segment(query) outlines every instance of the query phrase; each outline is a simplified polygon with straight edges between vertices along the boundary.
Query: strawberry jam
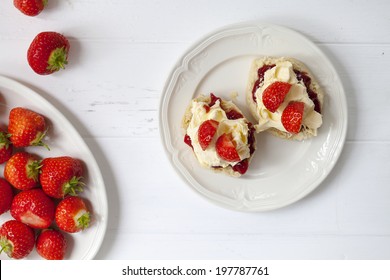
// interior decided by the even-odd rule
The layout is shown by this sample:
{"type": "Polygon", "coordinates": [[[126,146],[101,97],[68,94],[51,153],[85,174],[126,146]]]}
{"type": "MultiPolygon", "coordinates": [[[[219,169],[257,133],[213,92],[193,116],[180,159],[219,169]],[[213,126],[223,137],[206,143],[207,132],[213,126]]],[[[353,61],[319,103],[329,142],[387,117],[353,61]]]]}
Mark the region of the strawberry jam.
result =
{"type": "Polygon", "coordinates": [[[213,93],[210,93],[210,101],[209,106],[212,107],[217,101],[218,100],[219,100],[221,104],[221,100],[218,96],[217,98],[213,93]]]}
{"type": "Polygon", "coordinates": [[[258,88],[260,87],[264,80],[264,76],[265,72],[274,67],[276,65],[274,64],[270,65],[264,65],[258,69],[258,78],[255,82],[252,91],[252,97],[254,102],[257,102],[255,94],[258,88]]]}
{"type": "MultiPolygon", "coordinates": [[[[250,123],[248,123],[249,134],[248,137],[248,143],[250,151],[250,155],[251,157],[255,150],[255,144],[254,146],[255,138],[255,130],[252,124],[250,123]]],[[[248,159],[244,159],[232,167],[234,171],[238,172],[241,174],[245,174],[249,166],[249,161],[248,159]]]]}
{"type": "Polygon", "coordinates": [[[311,81],[311,79],[306,72],[298,71],[299,70],[294,70],[295,73],[298,80],[298,81],[302,81],[305,86],[307,89],[308,95],[309,97],[313,102],[315,106],[315,111],[318,111],[316,112],[321,113],[321,108],[317,93],[310,89],[311,81]]]}

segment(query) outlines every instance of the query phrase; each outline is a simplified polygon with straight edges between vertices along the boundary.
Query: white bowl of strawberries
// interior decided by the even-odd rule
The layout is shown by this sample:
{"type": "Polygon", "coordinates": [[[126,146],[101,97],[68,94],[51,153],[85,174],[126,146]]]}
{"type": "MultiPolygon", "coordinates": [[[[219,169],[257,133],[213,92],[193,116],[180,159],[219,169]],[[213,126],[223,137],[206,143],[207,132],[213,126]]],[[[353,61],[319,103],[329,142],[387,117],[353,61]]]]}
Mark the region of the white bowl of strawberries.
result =
{"type": "Polygon", "coordinates": [[[105,187],[100,170],[90,150],[71,123],[53,106],[38,94],[19,83],[4,77],[0,77],[0,95],[1,99],[0,112],[1,124],[5,124],[0,130],[0,241],[1,259],[93,259],[100,247],[107,227],[107,201],[105,187]]]}

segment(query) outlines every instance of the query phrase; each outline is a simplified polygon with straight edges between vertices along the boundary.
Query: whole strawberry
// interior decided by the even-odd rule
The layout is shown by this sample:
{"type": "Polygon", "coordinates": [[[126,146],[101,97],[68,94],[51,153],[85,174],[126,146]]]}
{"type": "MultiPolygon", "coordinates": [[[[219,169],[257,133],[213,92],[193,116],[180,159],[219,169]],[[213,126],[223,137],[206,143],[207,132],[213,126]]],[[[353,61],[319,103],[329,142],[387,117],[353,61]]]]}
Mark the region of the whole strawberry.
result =
{"type": "Polygon", "coordinates": [[[41,115],[29,109],[21,107],[16,107],[11,110],[9,116],[8,131],[10,135],[10,140],[15,147],[39,146],[43,146],[49,149],[47,145],[41,141],[46,135],[47,130],[45,118],[41,115]]]}
{"type": "Polygon", "coordinates": [[[55,209],[55,205],[51,198],[46,195],[42,190],[37,188],[20,192],[14,198],[11,205],[10,212],[13,218],[18,221],[22,222],[28,225],[33,228],[44,229],[49,227],[54,219],[55,209]]]}
{"type": "Polygon", "coordinates": [[[41,173],[39,178],[43,191],[48,195],[55,198],[64,198],[67,194],[73,195],[77,195],[77,193],[82,191],[84,184],[81,180],[83,174],[83,170],[81,162],[77,159],[67,156],[63,156],[61,157],[47,158],[42,161],[41,173]]]}
{"type": "Polygon", "coordinates": [[[36,249],[39,255],[46,259],[51,260],[63,260],[66,252],[67,246],[67,242],[64,236],[60,231],[52,229],[46,229],[41,232],[37,238],[36,243],[36,249]]]}
{"type": "Polygon", "coordinates": [[[2,178],[0,178],[0,215],[4,213],[10,209],[13,197],[13,193],[11,185],[4,179],[2,178]]]}
{"type": "Polygon", "coordinates": [[[61,34],[56,32],[41,32],[34,38],[28,50],[27,55],[28,62],[30,66],[37,74],[44,75],[52,74],[52,73],[64,68],[67,63],[68,54],[70,46],[67,38],[61,34]]]}
{"type": "Polygon", "coordinates": [[[14,220],[9,220],[2,225],[0,229],[0,242],[1,252],[5,253],[11,258],[17,259],[21,259],[25,257],[30,254],[34,247],[35,241],[35,235],[33,229],[26,225],[18,221],[14,220]]]}
{"type": "Polygon", "coordinates": [[[0,164],[5,162],[9,160],[9,159],[12,155],[13,151],[13,146],[9,140],[10,134],[7,133],[3,131],[0,131],[0,164]]]}
{"type": "Polygon", "coordinates": [[[30,16],[35,16],[39,14],[45,7],[47,4],[47,0],[14,0],[14,6],[24,14],[30,16]]]}
{"type": "Polygon", "coordinates": [[[69,233],[73,233],[78,232],[85,229],[89,226],[90,220],[90,213],[85,203],[82,198],[75,196],[69,196],[58,203],[55,214],[55,221],[59,229],[69,233]]]}
{"type": "Polygon", "coordinates": [[[26,190],[34,188],[38,186],[39,171],[40,167],[40,162],[37,157],[33,155],[26,152],[17,152],[9,159],[4,168],[4,177],[11,185],[20,190],[26,190]]]}

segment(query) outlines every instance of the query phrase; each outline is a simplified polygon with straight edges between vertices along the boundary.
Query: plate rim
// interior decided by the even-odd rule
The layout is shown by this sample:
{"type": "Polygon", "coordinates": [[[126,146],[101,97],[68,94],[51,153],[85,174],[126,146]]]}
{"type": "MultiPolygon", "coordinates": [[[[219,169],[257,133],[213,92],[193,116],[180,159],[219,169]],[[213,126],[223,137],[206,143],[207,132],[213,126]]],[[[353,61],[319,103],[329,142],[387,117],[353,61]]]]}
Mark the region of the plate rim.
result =
{"type": "Polygon", "coordinates": [[[170,71],[166,78],[165,82],[159,102],[159,125],[160,139],[163,147],[171,166],[183,181],[196,193],[205,199],[215,204],[224,208],[241,212],[265,212],[286,207],[302,199],[315,190],[327,178],[334,168],[340,157],[344,148],[347,136],[348,126],[348,110],[346,97],[346,93],[338,72],[326,54],[312,41],[308,37],[297,31],[286,26],[269,23],[262,21],[253,20],[251,21],[244,21],[223,26],[205,34],[189,45],[185,51],[177,58],[176,63],[172,66],[170,71]],[[211,198],[194,186],[192,183],[174,163],[175,150],[170,144],[171,134],[166,132],[167,127],[170,132],[169,123],[164,121],[167,117],[164,111],[165,103],[169,100],[171,96],[167,96],[167,92],[172,83],[176,84],[175,74],[179,74],[188,69],[188,65],[184,59],[189,56],[198,48],[199,48],[214,36],[233,29],[244,28],[252,28],[250,27],[261,28],[270,27],[279,29],[294,35],[305,41],[309,45],[317,52],[321,55],[331,69],[336,79],[339,81],[340,95],[338,95],[342,102],[341,111],[344,117],[340,122],[341,129],[339,137],[338,146],[331,158],[332,159],[327,166],[327,170],[320,175],[317,179],[301,192],[288,201],[281,205],[266,207],[257,207],[252,209],[248,208],[235,207],[226,203],[211,198]]]}

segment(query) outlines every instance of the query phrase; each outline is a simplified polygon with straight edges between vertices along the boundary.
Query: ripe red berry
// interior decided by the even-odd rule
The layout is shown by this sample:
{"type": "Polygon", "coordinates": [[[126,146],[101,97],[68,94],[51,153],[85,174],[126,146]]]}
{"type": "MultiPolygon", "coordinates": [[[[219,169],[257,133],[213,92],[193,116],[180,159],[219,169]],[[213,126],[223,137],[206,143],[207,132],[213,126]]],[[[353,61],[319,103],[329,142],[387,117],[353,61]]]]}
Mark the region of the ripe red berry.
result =
{"type": "Polygon", "coordinates": [[[81,181],[83,173],[83,168],[80,160],[67,156],[62,156],[60,157],[47,158],[42,161],[41,173],[39,178],[43,191],[48,195],[55,198],[63,198],[68,194],[72,195],[76,195],[83,190],[84,183],[81,181]]]}
{"type": "Polygon", "coordinates": [[[89,227],[90,219],[90,213],[83,199],[79,197],[75,196],[69,196],[64,199],[60,201],[56,209],[55,216],[55,221],[59,229],[69,233],[73,233],[78,232],[85,229],[85,228],[89,227]]]}
{"type": "Polygon", "coordinates": [[[63,260],[67,249],[67,242],[64,235],[60,231],[52,229],[44,229],[38,236],[36,242],[36,249],[39,255],[46,259],[51,260],[63,260]]]}
{"type": "Polygon", "coordinates": [[[70,47],[69,42],[67,38],[61,34],[56,32],[40,32],[34,39],[30,45],[28,50],[27,55],[28,62],[31,67],[37,74],[44,75],[52,74],[52,73],[65,68],[65,66],[68,62],[68,54],[70,47]]]}
{"type": "Polygon", "coordinates": [[[240,158],[235,145],[231,134],[226,134],[226,133],[221,135],[218,139],[216,143],[216,151],[219,157],[226,161],[231,162],[239,162],[240,158]]]}
{"type": "Polygon", "coordinates": [[[203,151],[208,147],[214,136],[217,130],[219,123],[218,121],[212,120],[206,120],[199,126],[198,133],[198,140],[201,147],[203,151]]]}
{"type": "Polygon", "coordinates": [[[264,91],[262,96],[262,100],[264,105],[269,111],[274,113],[277,110],[284,100],[285,97],[289,91],[291,87],[291,84],[285,82],[281,82],[277,81],[268,86],[264,91]]]}
{"type": "Polygon", "coordinates": [[[41,115],[31,110],[21,107],[17,107],[10,110],[9,118],[8,131],[10,135],[10,140],[15,147],[39,146],[43,146],[48,149],[47,145],[41,141],[46,135],[47,130],[45,118],[41,115]]]}
{"type": "Polygon", "coordinates": [[[38,179],[40,166],[40,162],[37,157],[33,155],[26,152],[18,152],[11,157],[7,162],[4,169],[4,177],[11,185],[20,190],[26,190],[34,188],[38,186],[38,179]]]}
{"type": "Polygon", "coordinates": [[[55,209],[55,205],[51,198],[46,195],[42,190],[37,188],[20,192],[13,199],[11,207],[10,212],[13,218],[28,225],[33,228],[45,229],[49,227],[54,219],[55,209]]]}
{"type": "Polygon", "coordinates": [[[4,213],[10,209],[12,203],[13,195],[13,191],[11,186],[5,179],[1,178],[0,179],[0,215],[4,213]]]}
{"type": "Polygon", "coordinates": [[[2,225],[0,229],[0,243],[1,251],[7,254],[11,258],[17,259],[21,259],[29,255],[32,250],[33,250],[35,242],[35,235],[33,229],[21,222],[14,220],[9,220],[2,225]]]}
{"type": "Polygon", "coordinates": [[[14,6],[24,14],[30,16],[35,16],[39,14],[45,7],[47,3],[47,0],[14,0],[14,6]]]}
{"type": "Polygon", "coordinates": [[[295,101],[291,101],[284,110],[282,114],[281,121],[285,129],[289,132],[293,134],[299,133],[300,131],[303,117],[304,107],[304,103],[302,102],[295,101]]]}

